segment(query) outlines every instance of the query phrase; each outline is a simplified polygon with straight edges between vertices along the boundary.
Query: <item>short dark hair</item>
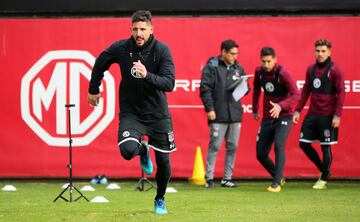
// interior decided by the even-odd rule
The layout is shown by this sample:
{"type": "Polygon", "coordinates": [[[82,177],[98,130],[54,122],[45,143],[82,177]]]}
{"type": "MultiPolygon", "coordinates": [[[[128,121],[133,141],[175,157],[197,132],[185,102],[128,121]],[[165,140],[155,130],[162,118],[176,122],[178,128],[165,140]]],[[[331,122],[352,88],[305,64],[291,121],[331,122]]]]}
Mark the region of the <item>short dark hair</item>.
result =
{"type": "Polygon", "coordinates": [[[324,39],[319,39],[315,41],[315,47],[320,46],[325,46],[330,49],[332,47],[332,43],[328,40],[324,39]]]}
{"type": "Polygon", "coordinates": [[[261,48],[260,57],[266,56],[270,56],[274,57],[276,56],[275,51],[272,47],[264,47],[262,49],[261,48]]]}
{"type": "Polygon", "coordinates": [[[140,22],[146,22],[151,23],[152,17],[151,12],[146,10],[139,10],[135,12],[132,15],[132,23],[138,22],[142,21],[140,22]]]}
{"type": "Polygon", "coordinates": [[[239,47],[237,43],[233,40],[232,39],[228,39],[224,41],[221,44],[221,51],[224,50],[227,52],[229,52],[232,48],[236,47],[237,48],[239,47]]]}

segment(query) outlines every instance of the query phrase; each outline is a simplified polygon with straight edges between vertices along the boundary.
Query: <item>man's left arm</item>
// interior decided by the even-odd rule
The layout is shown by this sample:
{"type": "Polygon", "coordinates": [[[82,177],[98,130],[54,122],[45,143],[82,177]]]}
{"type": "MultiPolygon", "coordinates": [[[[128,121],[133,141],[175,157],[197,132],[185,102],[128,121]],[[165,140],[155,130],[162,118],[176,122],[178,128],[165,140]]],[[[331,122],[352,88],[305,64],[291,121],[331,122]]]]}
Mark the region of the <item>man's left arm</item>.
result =
{"type": "Polygon", "coordinates": [[[345,89],[344,76],[341,70],[336,66],[334,66],[333,73],[333,83],[335,87],[336,92],[335,97],[336,100],[335,107],[336,105],[335,110],[334,116],[332,122],[332,126],[336,128],[339,127],[340,123],[341,113],[342,115],[343,106],[345,98],[345,89]]]}
{"type": "Polygon", "coordinates": [[[173,89],[175,85],[175,71],[173,59],[169,49],[166,45],[159,53],[161,53],[159,57],[158,57],[160,65],[159,72],[155,74],[156,73],[147,72],[147,74],[145,78],[145,81],[157,88],[158,90],[162,91],[171,92],[173,89]]]}
{"type": "Polygon", "coordinates": [[[278,103],[283,110],[291,110],[293,104],[299,101],[300,97],[300,94],[295,82],[292,77],[289,73],[285,71],[285,72],[282,73],[282,79],[281,79],[286,88],[287,88],[289,96],[285,99],[278,103]]]}

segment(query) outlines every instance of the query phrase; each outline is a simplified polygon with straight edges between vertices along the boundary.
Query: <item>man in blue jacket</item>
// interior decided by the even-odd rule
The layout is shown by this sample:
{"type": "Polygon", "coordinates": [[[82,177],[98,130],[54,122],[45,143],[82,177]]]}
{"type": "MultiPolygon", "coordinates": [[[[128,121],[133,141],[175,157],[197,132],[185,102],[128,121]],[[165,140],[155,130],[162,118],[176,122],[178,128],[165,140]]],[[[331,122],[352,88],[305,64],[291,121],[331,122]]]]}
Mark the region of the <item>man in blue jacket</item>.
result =
{"type": "Polygon", "coordinates": [[[242,104],[234,99],[232,94],[238,80],[245,75],[244,68],[237,62],[238,50],[238,44],[234,41],[229,39],[222,42],[221,47],[221,55],[208,59],[208,64],[203,68],[202,73],[200,87],[200,96],[207,113],[209,128],[210,126],[210,140],[206,160],[206,182],[205,187],[210,188],[214,188],[214,171],[217,154],[224,138],[226,139],[226,148],[224,174],[221,184],[224,187],[236,187],[237,185],[232,181],[232,177],[236,156],[236,150],[237,150],[242,118],[242,104]]]}
{"type": "Polygon", "coordinates": [[[153,168],[149,153],[149,147],[153,148],[155,152],[157,168],[156,176],[157,188],[157,193],[154,203],[154,209],[156,214],[167,214],[164,197],[167,185],[171,175],[171,171],[169,153],[176,150],[172,122],[165,93],[173,90],[175,82],[175,73],[173,60],[169,48],[163,43],[155,39],[153,35],[152,18],[150,11],[138,10],[132,16],[132,23],[131,28],[132,36],[128,39],[116,41],[97,58],[93,69],[89,87],[88,103],[95,106],[98,104],[100,96],[99,91],[99,87],[105,71],[114,63],[119,63],[122,77],[120,84],[120,112],[119,116],[120,120],[118,135],[118,144],[121,154],[126,160],[130,160],[136,156],[140,156],[140,163],[143,170],[146,174],[152,174],[153,168]],[[148,143],[141,138],[147,135],[149,139],[148,143]]]}

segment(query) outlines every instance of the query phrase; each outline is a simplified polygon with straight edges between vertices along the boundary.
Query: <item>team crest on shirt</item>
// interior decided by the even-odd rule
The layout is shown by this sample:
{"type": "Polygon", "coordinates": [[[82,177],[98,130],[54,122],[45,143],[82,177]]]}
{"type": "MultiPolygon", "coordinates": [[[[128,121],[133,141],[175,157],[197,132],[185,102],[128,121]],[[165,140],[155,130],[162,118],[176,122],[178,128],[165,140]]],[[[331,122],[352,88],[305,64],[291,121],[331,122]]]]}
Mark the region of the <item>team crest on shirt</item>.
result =
{"type": "Polygon", "coordinates": [[[240,74],[238,70],[237,69],[234,73],[234,75],[232,77],[233,81],[234,80],[240,79],[240,74]]]}
{"type": "Polygon", "coordinates": [[[174,143],[174,135],[173,131],[169,132],[168,133],[168,141],[172,143],[173,141],[174,143]]]}
{"type": "Polygon", "coordinates": [[[123,137],[129,137],[130,135],[129,131],[124,131],[122,134],[123,137]]]}
{"type": "Polygon", "coordinates": [[[131,75],[135,78],[141,78],[141,74],[140,76],[139,71],[138,73],[135,67],[132,67],[131,70],[131,75]]]}
{"type": "Polygon", "coordinates": [[[313,81],[313,87],[317,89],[318,88],[320,88],[321,84],[321,80],[319,78],[315,78],[313,81]]]}
{"type": "Polygon", "coordinates": [[[274,85],[270,82],[269,82],[265,84],[265,90],[268,92],[274,92],[274,85]]]}
{"type": "Polygon", "coordinates": [[[331,133],[330,135],[330,130],[329,129],[325,129],[324,132],[324,137],[330,137],[331,133]]]}

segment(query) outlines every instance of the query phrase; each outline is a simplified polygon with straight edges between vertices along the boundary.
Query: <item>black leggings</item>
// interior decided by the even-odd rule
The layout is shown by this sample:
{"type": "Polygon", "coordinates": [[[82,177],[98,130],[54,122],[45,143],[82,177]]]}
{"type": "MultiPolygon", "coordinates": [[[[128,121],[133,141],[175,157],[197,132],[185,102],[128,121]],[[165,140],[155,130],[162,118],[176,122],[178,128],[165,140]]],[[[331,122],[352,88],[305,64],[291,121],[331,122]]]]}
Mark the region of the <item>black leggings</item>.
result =
{"type": "MultiPolygon", "coordinates": [[[[155,150],[155,154],[157,169],[156,175],[157,189],[157,194],[155,198],[156,200],[158,199],[162,199],[164,198],[168,182],[169,182],[171,175],[170,157],[169,153],[165,153],[161,152],[155,150]]],[[[119,146],[121,155],[127,160],[131,160],[133,158],[138,155],[140,155],[145,152],[144,151],[141,145],[135,141],[134,140],[130,140],[123,143],[119,146]]]]}
{"type": "Polygon", "coordinates": [[[291,117],[284,117],[274,120],[263,120],[261,126],[260,130],[258,134],[258,140],[256,144],[256,155],[257,159],[273,178],[272,183],[280,184],[280,180],[282,179],[286,156],[285,153],[285,146],[292,124],[291,117]],[[274,143],[275,159],[275,164],[269,156],[270,151],[273,143],[274,143]]]}
{"type": "Polygon", "coordinates": [[[167,186],[171,176],[171,172],[170,157],[169,153],[165,153],[161,152],[155,150],[156,161],[157,167],[156,177],[157,187],[157,194],[155,198],[156,200],[164,198],[167,186]]]}
{"type": "Polygon", "coordinates": [[[330,172],[330,169],[332,161],[332,157],[331,146],[329,145],[321,145],[322,152],[323,156],[323,160],[321,161],[320,157],[316,150],[312,147],[311,143],[300,142],[300,147],[304,152],[309,159],[314,163],[320,172],[322,172],[321,177],[322,180],[327,180],[329,176],[330,172]]]}

